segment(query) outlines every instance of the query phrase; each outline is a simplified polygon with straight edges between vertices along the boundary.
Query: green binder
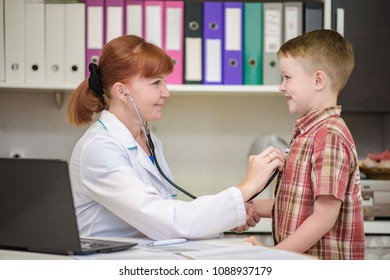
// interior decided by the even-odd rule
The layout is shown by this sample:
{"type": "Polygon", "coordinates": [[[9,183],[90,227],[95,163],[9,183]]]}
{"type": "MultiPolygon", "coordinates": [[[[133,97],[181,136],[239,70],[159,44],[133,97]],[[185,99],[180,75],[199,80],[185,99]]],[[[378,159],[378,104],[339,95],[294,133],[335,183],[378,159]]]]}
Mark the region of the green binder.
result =
{"type": "Polygon", "coordinates": [[[263,85],[263,3],[255,2],[256,3],[249,2],[244,4],[244,56],[243,69],[244,73],[243,78],[243,84],[250,85],[263,85]]]}

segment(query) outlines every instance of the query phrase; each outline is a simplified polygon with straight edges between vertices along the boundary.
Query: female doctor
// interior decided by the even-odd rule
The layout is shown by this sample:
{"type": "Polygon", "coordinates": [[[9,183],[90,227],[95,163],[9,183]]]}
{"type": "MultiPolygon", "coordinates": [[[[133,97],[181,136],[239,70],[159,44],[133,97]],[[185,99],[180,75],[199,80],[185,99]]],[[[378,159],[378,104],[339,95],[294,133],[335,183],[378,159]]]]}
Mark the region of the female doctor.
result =
{"type": "Polygon", "coordinates": [[[198,198],[190,202],[176,200],[176,190],[161,176],[156,167],[155,156],[163,172],[172,180],[172,175],[164,157],[161,143],[155,135],[151,135],[152,143],[148,143],[146,122],[160,119],[165,99],[170,96],[165,83],[167,75],[173,71],[173,63],[170,57],[161,49],[137,36],[126,35],[117,38],[105,45],[102,51],[98,65],[89,64],[90,77],[82,82],[72,95],[68,108],[68,118],[71,123],[77,125],[92,123],[94,113],[99,114],[98,119],[88,129],[75,145],[70,162],[70,172],[80,236],[133,237],[146,236],[154,240],[176,238],[205,238],[235,228],[245,229],[254,220],[258,221],[251,209],[251,205],[245,202],[254,194],[263,188],[274,169],[281,169],[284,159],[282,154],[279,150],[269,147],[259,155],[250,157],[248,171],[244,181],[217,194],[198,198]],[[151,153],[153,144],[155,153],[151,153]]]}

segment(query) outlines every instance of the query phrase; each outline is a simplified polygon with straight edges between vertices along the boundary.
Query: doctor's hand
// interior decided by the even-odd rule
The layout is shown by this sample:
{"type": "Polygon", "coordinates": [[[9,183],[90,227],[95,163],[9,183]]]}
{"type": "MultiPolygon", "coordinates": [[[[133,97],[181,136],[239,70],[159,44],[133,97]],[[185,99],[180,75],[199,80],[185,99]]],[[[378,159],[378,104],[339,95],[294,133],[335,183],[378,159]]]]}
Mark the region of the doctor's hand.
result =
{"type": "Polygon", "coordinates": [[[246,214],[246,224],[235,228],[230,231],[232,231],[236,233],[242,233],[246,231],[251,227],[252,227],[256,226],[258,222],[259,222],[261,217],[260,216],[256,211],[256,210],[252,203],[247,202],[246,204],[245,202],[246,214]]]}
{"type": "Polygon", "coordinates": [[[244,201],[248,201],[253,195],[261,191],[265,186],[268,180],[276,169],[280,171],[283,169],[285,157],[283,153],[278,149],[274,147],[270,146],[264,150],[264,151],[257,155],[249,157],[249,161],[247,174],[243,182],[237,185],[236,185],[243,195],[244,201]]]}

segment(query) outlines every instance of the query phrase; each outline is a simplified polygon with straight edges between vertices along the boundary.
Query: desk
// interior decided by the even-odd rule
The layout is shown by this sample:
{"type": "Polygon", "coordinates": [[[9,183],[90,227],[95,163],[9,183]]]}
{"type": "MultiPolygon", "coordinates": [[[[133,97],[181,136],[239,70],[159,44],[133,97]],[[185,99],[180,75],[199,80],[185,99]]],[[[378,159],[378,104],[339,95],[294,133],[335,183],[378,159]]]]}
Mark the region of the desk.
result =
{"type": "Polygon", "coordinates": [[[130,249],[125,251],[84,256],[68,256],[6,250],[0,250],[0,259],[7,260],[101,260],[238,260],[242,259],[249,260],[297,260],[312,259],[311,257],[300,254],[264,247],[253,246],[244,242],[243,238],[210,239],[206,240],[188,241],[185,243],[167,246],[148,246],[150,239],[128,238],[110,238],[110,240],[128,241],[138,243],[138,245],[130,249]]]}

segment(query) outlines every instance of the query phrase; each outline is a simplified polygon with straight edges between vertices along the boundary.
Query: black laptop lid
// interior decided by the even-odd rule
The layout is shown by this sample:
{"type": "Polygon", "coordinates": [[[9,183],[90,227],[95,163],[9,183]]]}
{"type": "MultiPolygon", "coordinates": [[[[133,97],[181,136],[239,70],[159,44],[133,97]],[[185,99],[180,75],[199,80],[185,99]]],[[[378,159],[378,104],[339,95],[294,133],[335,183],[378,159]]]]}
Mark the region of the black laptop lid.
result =
{"type": "Polygon", "coordinates": [[[70,253],[80,251],[80,242],[73,202],[69,179],[68,167],[66,161],[54,160],[30,159],[0,159],[0,246],[4,248],[18,248],[23,250],[59,253],[70,253]]]}

